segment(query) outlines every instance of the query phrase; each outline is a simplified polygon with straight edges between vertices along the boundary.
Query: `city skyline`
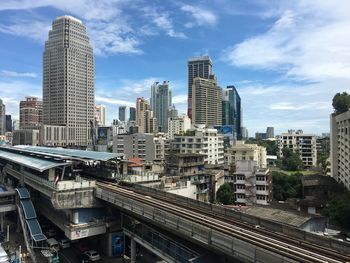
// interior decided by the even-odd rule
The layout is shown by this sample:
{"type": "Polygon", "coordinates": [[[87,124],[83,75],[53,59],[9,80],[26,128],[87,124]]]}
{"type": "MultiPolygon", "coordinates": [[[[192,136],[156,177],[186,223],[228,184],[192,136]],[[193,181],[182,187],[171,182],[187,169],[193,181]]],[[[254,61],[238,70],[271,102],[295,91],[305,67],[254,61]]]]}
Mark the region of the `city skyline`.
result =
{"type": "Polygon", "coordinates": [[[66,14],[75,16],[85,23],[94,48],[96,60],[96,104],[106,104],[109,123],[118,116],[118,105],[134,106],[137,97],[150,98],[151,86],[154,81],[169,80],[174,94],[173,100],[180,113],[187,113],[187,59],[199,55],[209,55],[213,62],[213,70],[218,79],[219,86],[235,85],[242,99],[243,115],[243,124],[252,134],[256,131],[264,131],[267,126],[274,126],[277,134],[291,128],[316,133],[329,132],[329,115],[332,111],[331,102],[333,95],[340,91],[349,91],[350,65],[349,60],[350,38],[344,34],[350,28],[349,3],[301,1],[294,3],[282,1],[277,4],[269,1],[246,4],[232,3],[228,1],[194,2],[189,5],[181,3],[161,2],[148,3],[140,1],[136,4],[122,2],[115,4],[109,1],[89,1],[92,7],[88,9],[87,2],[81,1],[71,5],[66,1],[8,1],[0,4],[0,41],[2,58],[0,62],[0,88],[7,113],[18,119],[18,103],[26,96],[37,96],[42,100],[42,55],[49,28],[56,17],[66,14]],[[133,14],[139,14],[139,18],[132,21],[133,14]],[[143,8],[137,11],[140,4],[143,8]]]}

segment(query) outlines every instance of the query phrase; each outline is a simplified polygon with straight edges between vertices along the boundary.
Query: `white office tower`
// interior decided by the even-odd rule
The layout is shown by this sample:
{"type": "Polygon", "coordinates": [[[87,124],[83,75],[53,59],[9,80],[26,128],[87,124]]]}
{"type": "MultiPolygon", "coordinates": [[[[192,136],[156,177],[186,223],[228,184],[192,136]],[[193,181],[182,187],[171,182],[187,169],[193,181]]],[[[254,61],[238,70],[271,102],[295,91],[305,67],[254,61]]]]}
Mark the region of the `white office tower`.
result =
{"type": "Polygon", "coordinates": [[[58,18],[53,22],[48,39],[45,43],[45,49],[43,57],[43,121],[45,125],[66,126],[65,133],[61,135],[68,146],[84,146],[91,144],[90,127],[90,121],[94,121],[94,62],[93,51],[89,41],[85,27],[80,20],[70,16],[63,16],[58,18]]]}

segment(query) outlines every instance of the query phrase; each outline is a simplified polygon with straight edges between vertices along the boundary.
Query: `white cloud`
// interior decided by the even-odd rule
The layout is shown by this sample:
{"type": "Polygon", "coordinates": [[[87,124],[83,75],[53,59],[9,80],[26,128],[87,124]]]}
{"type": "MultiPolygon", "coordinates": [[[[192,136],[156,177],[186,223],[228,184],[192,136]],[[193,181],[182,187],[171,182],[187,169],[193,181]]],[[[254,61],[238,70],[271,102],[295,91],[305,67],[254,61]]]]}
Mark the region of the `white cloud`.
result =
{"type": "Polygon", "coordinates": [[[96,96],[95,99],[96,102],[101,102],[110,104],[114,104],[120,106],[127,106],[132,107],[136,105],[134,104],[136,103],[123,100],[113,99],[115,98],[104,97],[96,96]]]}
{"type": "Polygon", "coordinates": [[[135,5],[128,0],[63,0],[59,1],[51,0],[12,0],[4,2],[0,2],[0,10],[27,10],[29,18],[13,18],[6,22],[0,23],[0,32],[29,38],[43,44],[47,37],[52,21],[42,17],[32,16],[29,10],[42,7],[52,7],[82,19],[86,25],[95,53],[103,56],[123,53],[126,54],[142,54],[140,36],[153,36],[158,34],[158,31],[165,32],[168,36],[176,38],[186,38],[185,34],[174,29],[173,23],[169,13],[165,12],[158,12],[151,8],[140,9],[139,5],[135,5]],[[140,13],[152,19],[141,26],[138,25],[134,17],[129,16],[128,12],[123,9],[133,8],[136,15],[140,13]]]}
{"type": "Polygon", "coordinates": [[[28,72],[19,72],[4,70],[3,69],[0,73],[0,76],[7,77],[22,77],[37,78],[37,74],[36,73],[28,72]]]}
{"type": "Polygon", "coordinates": [[[287,4],[284,8],[279,8],[280,12],[278,18],[267,32],[247,39],[240,43],[228,48],[224,53],[225,60],[234,66],[251,67],[259,69],[266,69],[279,71],[289,77],[297,79],[318,81],[330,78],[350,78],[350,35],[345,33],[350,30],[350,17],[348,11],[350,8],[350,2],[342,1],[305,1],[301,1],[293,4],[287,4]]]}
{"type": "Polygon", "coordinates": [[[19,102],[25,99],[25,96],[35,96],[40,98],[42,93],[41,84],[34,84],[23,81],[0,81],[0,85],[1,97],[6,107],[6,114],[12,114],[13,118],[18,119],[19,111],[19,102]]]}
{"type": "Polygon", "coordinates": [[[192,17],[190,18],[194,19],[194,22],[189,22],[184,25],[189,28],[196,26],[202,26],[207,25],[212,26],[216,24],[217,22],[217,16],[210,10],[202,7],[190,5],[182,5],[181,10],[185,12],[190,13],[192,17]]]}
{"type": "Polygon", "coordinates": [[[169,13],[165,11],[161,10],[156,9],[158,8],[152,7],[146,7],[142,8],[142,10],[144,12],[144,16],[149,19],[151,19],[152,23],[158,28],[166,33],[168,36],[176,38],[186,38],[186,35],[182,32],[177,31],[174,29],[174,25],[169,13]]]}
{"type": "Polygon", "coordinates": [[[177,95],[173,97],[172,102],[175,104],[186,104],[187,106],[188,96],[185,94],[179,94],[181,95],[177,95]]]}

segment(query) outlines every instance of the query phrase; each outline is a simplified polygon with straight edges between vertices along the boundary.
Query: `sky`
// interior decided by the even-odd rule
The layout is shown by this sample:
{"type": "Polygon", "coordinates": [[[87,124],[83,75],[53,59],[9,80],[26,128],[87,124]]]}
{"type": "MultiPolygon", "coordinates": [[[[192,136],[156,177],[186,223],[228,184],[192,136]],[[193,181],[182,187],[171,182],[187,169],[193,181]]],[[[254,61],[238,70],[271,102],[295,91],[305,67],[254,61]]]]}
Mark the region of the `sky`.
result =
{"type": "Polygon", "coordinates": [[[7,113],[18,119],[18,103],[26,96],[42,96],[42,59],[44,44],[53,21],[56,17],[67,14],[79,18],[86,26],[95,55],[95,103],[106,105],[108,123],[118,118],[118,107],[122,105],[133,106],[137,97],[150,98],[151,83],[158,81],[169,80],[173,93],[173,101],[181,114],[187,110],[187,60],[194,56],[209,55],[213,62],[213,70],[221,87],[235,85],[242,99],[243,115],[243,125],[248,128],[250,137],[257,132],[264,132],[267,126],[273,126],[277,134],[292,129],[298,129],[317,134],[329,131],[329,116],[332,112],[332,98],[337,92],[350,91],[350,1],[324,0],[277,1],[271,0],[242,1],[220,0],[169,1],[163,0],[0,0],[0,97],[6,105],[7,113]]]}

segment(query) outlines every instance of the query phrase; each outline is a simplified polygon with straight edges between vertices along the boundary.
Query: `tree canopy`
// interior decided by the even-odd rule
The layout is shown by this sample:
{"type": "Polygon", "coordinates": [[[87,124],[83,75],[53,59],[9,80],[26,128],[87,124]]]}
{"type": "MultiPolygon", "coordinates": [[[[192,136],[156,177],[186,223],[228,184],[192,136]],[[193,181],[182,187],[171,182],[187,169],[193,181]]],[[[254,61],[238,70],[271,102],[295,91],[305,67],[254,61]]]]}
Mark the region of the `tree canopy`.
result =
{"type": "Polygon", "coordinates": [[[329,217],[332,221],[338,224],[339,226],[350,229],[350,193],[348,192],[347,192],[340,196],[339,196],[331,201],[322,211],[322,215],[329,217]]]}
{"type": "Polygon", "coordinates": [[[217,201],[225,205],[233,204],[235,200],[234,195],[234,190],[232,185],[228,183],[223,183],[225,184],[221,185],[216,194],[216,197],[217,201]]]}
{"type": "Polygon", "coordinates": [[[283,156],[282,161],[282,168],[286,170],[293,171],[297,171],[302,169],[303,165],[302,161],[299,154],[292,151],[294,150],[287,148],[283,148],[282,151],[283,156]]]}
{"type": "Polygon", "coordinates": [[[346,92],[342,92],[344,93],[337,93],[333,98],[332,105],[335,110],[335,113],[338,114],[348,111],[348,110],[350,107],[350,95],[346,92]]]}
{"type": "Polygon", "coordinates": [[[279,201],[284,201],[289,198],[302,198],[302,185],[301,181],[302,175],[301,173],[296,173],[291,175],[287,175],[279,172],[274,171],[272,172],[273,180],[273,199],[279,201]]]}

